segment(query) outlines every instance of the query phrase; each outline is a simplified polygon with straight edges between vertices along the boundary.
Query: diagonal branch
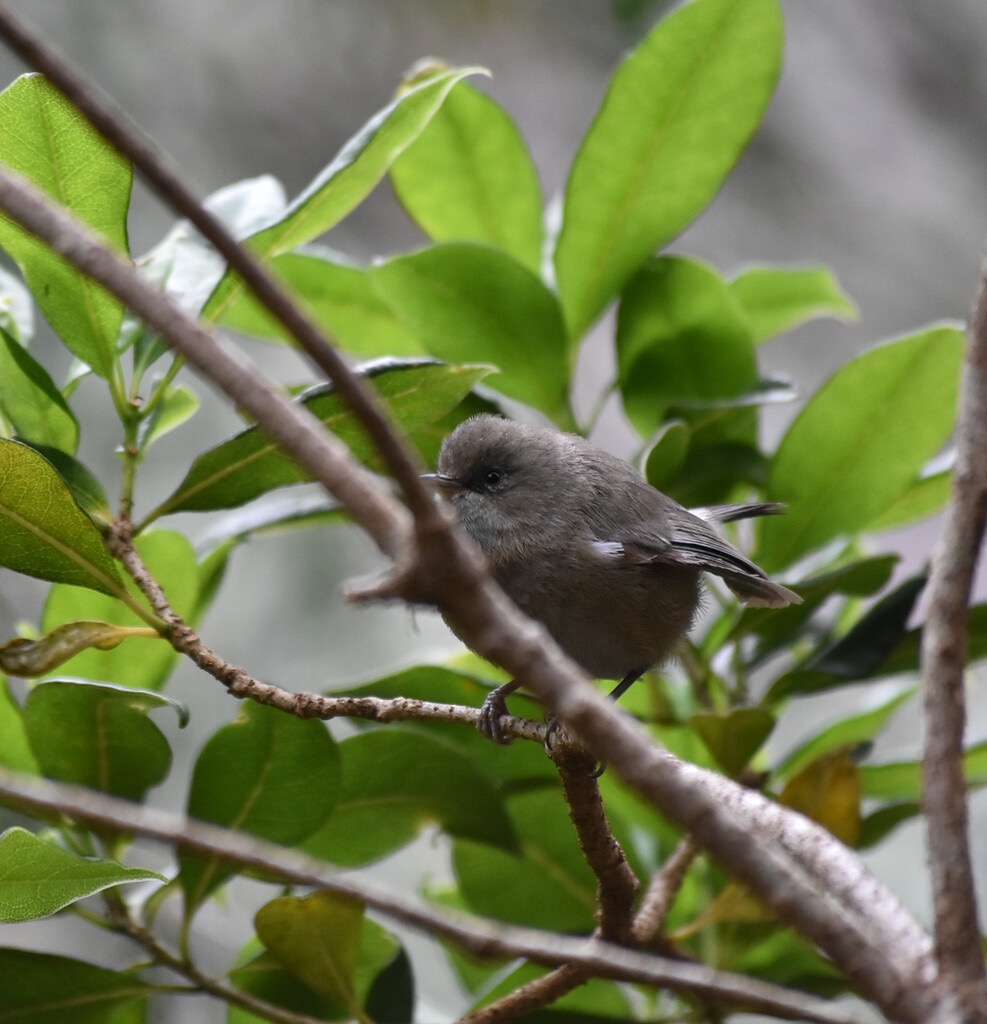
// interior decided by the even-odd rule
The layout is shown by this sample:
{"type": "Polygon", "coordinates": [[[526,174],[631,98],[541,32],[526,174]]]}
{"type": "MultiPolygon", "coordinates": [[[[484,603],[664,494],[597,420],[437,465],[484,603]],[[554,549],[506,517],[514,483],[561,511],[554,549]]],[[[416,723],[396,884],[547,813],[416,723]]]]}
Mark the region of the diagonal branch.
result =
{"type": "Polygon", "coordinates": [[[529,928],[493,924],[472,915],[434,908],[420,901],[400,897],[364,879],[355,882],[323,862],[293,850],[248,835],[70,785],[56,783],[0,768],[0,798],[14,806],[66,816],[80,823],[126,831],[255,869],[264,876],[335,892],[365,903],[369,908],[431,935],[447,938],[479,957],[522,957],[551,966],[572,962],[584,966],[594,975],[673,989],[786,1019],[812,1021],[822,1024],[861,1024],[861,1017],[828,1002],[743,976],[628,950],[597,939],[582,939],[529,928]]]}
{"type": "Polygon", "coordinates": [[[246,247],[240,245],[222,222],[204,207],[186,185],[174,165],[142,131],[93,84],[0,3],[0,37],[31,66],[43,73],[113,146],[130,161],[157,193],[195,226],[241,277],[261,304],[286,328],[314,363],[332,381],[341,397],[354,411],[417,517],[428,514],[434,503],[433,495],[421,480],[417,458],[402,441],[383,410],[363,381],[354,374],[322,333],[297,306],[277,280],[246,247]]]}
{"type": "Polygon", "coordinates": [[[936,951],[943,989],[955,994],[962,1020],[987,1020],[987,979],[978,923],[976,892],[971,862],[963,758],[965,719],[964,669],[968,658],[968,607],[987,520],[987,262],[982,269],[968,331],[955,442],[957,452],[952,495],[934,555],[928,590],[928,613],[922,633],[922,659],[925,722],[924,797],[934,901],[936,951]]]}
{"type": "Polygon", "coordinates": [[[0,208],[87,275],[100,282],[152,325],[204,375],[253,414],[262,428],[344,504],[384,551],[397,560],[397,572],[375,595],[436,604],[478,653],[505,668],[537,695],[600,760],[605,760],[624,780],[686,830],[777,913],[822,948],[887,1014],[912,1021],[930,1013],[930,996],[922,992],[932,973],[927,938],[891,893],[867,873],[861,862],[821,828],[724,778],[690,765],[653,746],[639,725],[626,718],[590,686],[585,674],[553,644],[543,628],[522,614],[484,572],[479,555],[435,503],[417,516],[414,550],[408,514],[376,489],[349,453],[314,420],[277,394],[252,370],[223,349],[209,333],[148,284],[89,231],[13,173],[0,172],[0,208]]]}

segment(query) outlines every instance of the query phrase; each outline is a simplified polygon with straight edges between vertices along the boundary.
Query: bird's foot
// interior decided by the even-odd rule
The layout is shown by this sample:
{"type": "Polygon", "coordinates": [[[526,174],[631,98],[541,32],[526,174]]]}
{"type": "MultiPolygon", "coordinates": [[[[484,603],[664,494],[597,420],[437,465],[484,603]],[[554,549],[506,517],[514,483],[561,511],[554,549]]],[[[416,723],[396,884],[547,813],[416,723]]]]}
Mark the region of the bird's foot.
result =
{"type": "Polygon", "coordinates": [[[508,716],[505,691],[510,692],[515,687],[498,687],[490,692],[484,700],[479,712],[477,727],[481,734],[492,741],[502,745],[508,745],[513,739],[505,734],[500,723],[501,716],[508,716]]]}

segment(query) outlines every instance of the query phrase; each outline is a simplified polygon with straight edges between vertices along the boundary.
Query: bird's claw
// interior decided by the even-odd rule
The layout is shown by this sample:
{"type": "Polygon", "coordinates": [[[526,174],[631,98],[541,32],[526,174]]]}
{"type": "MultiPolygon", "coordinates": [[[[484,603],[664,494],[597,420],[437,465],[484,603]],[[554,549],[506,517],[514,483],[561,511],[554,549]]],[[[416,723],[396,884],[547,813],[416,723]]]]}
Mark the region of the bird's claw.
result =
{"type": "Polygon", "coordinates": [[[511,738],[505,735],[500,723],[501,717],[508,714],[505,696],[499,689],[495,689],[486,696],[480,709],[477,727],[481,734],[492,741],[505,746],[511,742],[511,738]]]}

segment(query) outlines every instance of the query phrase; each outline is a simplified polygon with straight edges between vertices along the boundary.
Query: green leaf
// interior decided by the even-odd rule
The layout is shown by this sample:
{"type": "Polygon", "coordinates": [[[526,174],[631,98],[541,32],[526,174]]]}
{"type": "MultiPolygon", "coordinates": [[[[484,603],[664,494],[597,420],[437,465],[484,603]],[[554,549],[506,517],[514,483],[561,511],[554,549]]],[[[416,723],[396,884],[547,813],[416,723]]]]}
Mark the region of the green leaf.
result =
{"type": "Polygon", "coordinates": [[[855,536],[883,514],[904,494],[929,458],[943,445],[953,426],[963,348],[963,333],[955,327],[940,326],[876,347],[842,366],[807,404],[784,437],[773,461],[769,489],[769,499],[789,502],[791,513],[763,524],[757,560],[766,571],[776,571],[840,535],[855,536]]]}
{"type": "Polygon", "coordinates": [[[869,530],[875,532],[896,529],[927,518],[942,511],[949,499],[953,483],[952,469],[921,476],[895,501],[879,516],[869,524],[869,530]]]}
{"type": "Polygon", "coordinates": [[[681,232],[713,198],[761,121],[780,72],[783,36],[779,5],[772,0],[696,0],[663,19],[615,72],[603,103],[575,159],[566,190],[562,228],[554,258],[559,288],[572,337],[578,339],[649,254],[681,232]]]}
{"type": "MultiPolygon", "coordinates": [[[[921,636],[922,631],[920,627],[908,631],[896,648],[879,667],[878,674],[883,676],[917,672],[919,667],[921,636]]],[[[987,658],[987,604],[978,604],[968,609],[967,633],[967,662],[971,664],[987,658]]]]}
{"type": "Polygon", "coordinates": [[[764,699],[768,704],[796,693],[814,693],[873,676],[900,645],[906,635],[907,624],[926,581],[923,575],[905,581],[893,591],[874,604],[860,620],[843,636],[808,659],[802,666],[779,678],[773,683],[764,699]]]}
{"type": "Polygon", "coordinates": [[[695,714],[689,719],[690,724],[727,774],[735,778],[740,774],[773,731],[776,721],[774,715],[759,707],[736,708],[724,714],[701,713],[695,714]]]}
{"type": "Polygon", "coordinates": [[[673,420],[665,424],[644,454],[644,476],[652,486],[664,491],[669,489],[685,459],[689,448],[690,434],[688,426],[681,420],[673,420]]]}
{"type": "MultiPolygon", "coordinates": [[[[176,511],[201,511],[236,507],[276,487],[304,482],[310,478],[256,427],[251,427],[198,457],[177,490],[147,517],[147,521],[176,511]]],[[[404,362],[383,362],[364,369],[363,373],[404,431],[411,431],[453,407],[473,385],[491,371],[486,366],[456,366],[425,360],[404,362]]],[[[348,446],[356,457],[375,465],[375,451],[352,412],[328,386],[319,386],[302,395],[301,402],[348,446]]]]}
{"type": "Polygon", "coordinates": [[[596,881],[580,852],[576,836],[557,788],[518,794],[509,801],[509,808],[521,841],[521,855],[513,855],[489,845],[462,839],[456,840],[453,850],[453,864],[461,893],[469,908],[477,913],[508,922],[562,931],[590,932],[594,925],[596,881]]]}
{"type": "Polygon", "coordinates": [[[619,384],[628,418],[644,437],[653,434],[661,425],[670,406],[684,407],[722,402],[751,392],[757,385],[757,368],[752,338],[742,310],[719,273],[704,263],[682,257],[660,257],[650,260],[629,283],[621,296],[616,337],[619,384]]]}
{"type": "Polygon", "coordinates": [[[24,726],[22,710],[13,697],[8,680],[0,676],[0,766],[31,774],[39,774],[38,764],[30,750],[24,726]]]}
{"type": "Polygon", "coordinates": [[[123,585],[98,529],[76,502],[69,489],[50,463],[30,446],[0,438],[0,565],[42,579],[90,588],[110,595],[123,593],[123,585]]]}
{"type": "Polygon", "coordinates": [[[84,859],[69,853],[21,828],[12,828],[0,835],[0,923],[20,922],[50,916],[70,904],[116,885],[153,879],[164,881],[164,876],[148,870],[125,867],[113,861],[84,859]]]}
{"type": "MultiPolygon", "coordinates": [[[[878,800],[920,802],[922,798],[922,762],[911,761],[861,766],[861,774],[864,796],[878,800]]],[[[967,748],[963,755],[964,776],[969,787],[980,788],[987,784],[987,742],[980,742],[967,748]]]]}
{"type": "Polygon", "coordinates": [[[502,394],[534,406],[563,423],[566,417],[570,364],[566,333],[558,301],[535,274],[505,253],[476,243],[440,243],[412,254],[399,256],[371,269],[374,284],[405,325],[431,355],[451,361],[482,360],[495,364],[499,371],[486,382],[502,394]]]}
{"type": "Polygon", "coordinates": [[[95,683],[56,680],[39,684],[30,693],[24,706],[24,725],[31,748],[44,776],[60,781],[78,784],[133,800],[141,800],[148,790],[166,778],[171,766],[172,754],[167,739],[148,717],[149,712],[161,707],[174,707],[183,725],[188,713],[182,705],[153,692],[95,683]]]}
{"type": "Polygon", "coordinates": [[[75,458],[58,449],[32,443],[30,445],[52,465],[68,487],[76,501],[85,513],[98,524],[111,524],[114,518],[107,498],[100,482],[89,469],[75,458]]]}
{"type": "Polygon", "coordinates": [[[778,776],[791,779],[810,763],[840,748],[851,747],[873,740],[886,726],[901,706],[915,695],[915,688],[909,688],[875,709],[843,719],[825,728],[806,743],[797,748],[780,762],[775,771],[778,776]]]}
{"type": "Polygon", "coordinates": [[[11,675],[28,678],[46,675],[80,652],[92,648],[99,650],[113,649],[125,640],[133,636],[161,638],[158,632],[149,627],[119,626],[99,620],[80,620],[66,623],[37,639],[15,638],[0,647],[0,669],[11,675]]]}
{"type": "Polygon", "coordinates": [[[74,454],[78,445],[79,429],[77,420],[45,369],[6,331],[0,330],[0,410],[22,440],[62,450],[70,455],[74,454]]]}
{"type": "MultiPolygon", "coordinates": [[[[272,901],[258,912],[258,929],[270,943],[270,949],[248,960],[231,972],[230,977],[236,986],[280,1007],[328,1021],[354,1017],[356,1008],[365,1007],[367,1017],[382,1024],[412,1020],[413,992],[408,958],[395,936],[371,919],[362,917],[356,950],[341,950],[338,936],[321,932],[321,926],[331,916],[326,905],[342,899],[329,893],[318,893],[308,899],[296,900],[289,897],[272,901]],[[343,959],[354,953],[356,961],[350,987],[353,998],[350,1004],[319,994],[327,988],[326,978],[320,978],[317,987],[308,986],[300,968],[311,969],[324,954],[320,944],[325,939],[331,969],[338,967],[333,958],[343,959]],[[314,945],[311,949],[298,949],[298,941],[303,934],[314,945]],[[293,922],[300,925],[302,932],[296,936],[289,931],[293,922]]],[[[260,1018],[241,1010],[231,1009],[228,1024],[260,1024],[260,1018]]],[[[252,940],[246,951],[258,945],[252,940]]]]}
{"type": "MultiPolygon", "coordinates": [[[[75,656],[60,668],[61,674],[149,690],[160,689],[180,657],[164,638],[135,635],[126,643],[111,649],[88,649],[75,656]]],[[[191,544],[183,534],[155,529],[144,534],[135,541],[136,548],[152,575],[165,591],[173,608],[188,621],[192,619],[198,596],[198,568],[191,544]]],[[[50,589],[42,619],[42,629],[46,634],[66,623],[95,618],[123,626],[140,626],[144,621],[119,600],[109,596],[97,596],[73,587],[57,585],[50,589]]]]}
{"type": "Polygon", "coordinates": [[[150,414],[141,421],[138,437],[138,444],[143,452],[157,440],[189,420],[197,411],[200,404],[198,396],[185,386],[169,388],[150,414]]]}
{"type": "Polygon", "coordinates": [[[875,846],[882,841],[901,824],[922,814],[922,805],[918,802],[902,802],[881,807],[866,815],[862,820],[859,846],[862,850],[875,846]]]}
{"type": "Polygon", "coordinates": [[[335,812],[322,828],[303,843],[306,850],[319,857],[350,867],[382,858],[415,838],[426,823],[437,822],[447,833],[510,850],[516,849],[515,832],[491,777],[478,770],[471,760],[450,744],[413,729],[375,729],[347,739],[340,746],[343,776],[335,812]]]}
{"type": "Polygon", "coordinates": [[[318,892],[306,897],[280,897],[261,907],[254,918],[258,937],[283,965],[313,990],[342,1003],[354,1017],[358,1015],[359,1006],[354,981],[359,955],[365,908],[363,904],[335,893],[318,892]]]}
{"type": "MultiPolygon", "coordinates": [[[[128,251],[126,221],[132,181],[131,166],[52,85],[40,75],[24,75],[0,94],[0,160],[27,178],[105,239],[111,247],[124,254],[128,251]]],[[[71,351],[107,380],[113,376],[117,364],[116,343],[123,317],[122,305],[100,286],[54,254],[50,247],[6,218],[0,216],[0,244],[17,263],[47,320],[71,351]]]]}
{"type": "Polygon", "coordinates": [[[142,981],[130,972],[116,972],[71,958],[13,948],[0,948],[0,990],[4,995],[0,1021],[23,1022],[30,1024],[127,1024],[143,1024],[146,1016],[146,1000],[156,987],[142,981]]]}
{"type": "MultiPolygon", "coordinates": [[[[373,190],[399,155],[420,133],[441,106],[453,86],[463,78],[479,72],[479,68],[443,69],[405,88],[394,101],[371,118],[274,223],[249,236],[248,245],[263,260],[291,250],[322,235],[344,218],[373,190]]],[[[243,286],[235,276],[228,272],[210,297],[202,316],[208,320],[220,320],[243,286]]]]}
{"type": "Polygon", "coordinates": [[[451,91],[444,104],[413,144],[395,162],[390,171],[395,192],[409,214],[433,241],[466,240],[485,242],[504,250],[537,274],[540,270],[543,230],[541,193],[537,174],[526,144],[513,120],[497,102],[463,81],[451,91]]]}
{"type": "MultiPolygon", "coordinates": [[[[278,710],[248,701],[236,721],[218,729],[202,748],[194,767],[187,807],[188,816],[250,833],[277,843],[293,845],[310,836],[329,816],[338,798],[340,763],[338,750],[323,722],[296,718],[278,710]]],[[[185,895],[187,917],[217,888],[234,870],[222,859],[181,853],[179,878],[185,895]]]]}
{"type": "Polygon", "coordinates": [[[729,286],[748,317],[757,344],[784,333],[810,320],[828,316],[847,321],[857,318],[857,308],[840,287],[833,273],[827,267],[791,268],[756,266],[739,273],[729,286]]]}
{"type": "MultiPolygon", "coordinates": [[[[275,257],[270,267],[313,322],[324,330],[342,348],[360,357],[423,355],[425,351],[421,343],[399,319],[389,304],[379,295],[370,272],[367,268],[347,264],[331,254],[310,247],[302,251],[288,253],[275,257]]],[[[270,314],[250,292],[243,292],[225,313],[222,322],[225,326],[247,335],[263,339],[294,342],[285,327],[270,314]]]]}

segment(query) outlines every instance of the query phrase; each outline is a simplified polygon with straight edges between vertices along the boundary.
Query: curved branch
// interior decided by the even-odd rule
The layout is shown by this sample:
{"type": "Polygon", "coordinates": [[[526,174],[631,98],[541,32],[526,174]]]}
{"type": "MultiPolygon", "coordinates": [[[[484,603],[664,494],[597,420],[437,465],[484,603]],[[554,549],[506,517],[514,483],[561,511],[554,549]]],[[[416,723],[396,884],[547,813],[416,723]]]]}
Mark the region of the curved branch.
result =
{"type": "Polygon", "coordinates": [[[445,937],[480,957],[522,957],[550,966],[571,963],[583,965],[595,975],[673,989],[788,1019],[814,1021],[824,1024],[862,1024],[862,1018],[830,1003],[746,977],[625,949],[598,939],[583,939],[517,926],[496,925],[471,915],[438,909],[396,895],[364,879],[354,881],[323,862],[294,850],[241,833],[70,785],[56,783],[0,768],[0,798],[18,807],[65,816],[83,824],[122,830],[255,869],[265,876],[335,892],[365,903],[369,908],[431,935],[445,937]]]}
{"type": "Polygon", "coordinates": [[[934,554],[927,592],[927,615],[921,645],[925,717],[924,800],[934,900],[936,951],[943,989],[955,994],[963,1020],[987,1020],[987,985],[970,851],[963,755],[965,720],[964,671],[968,654],[968,607],[987,520],[987,262],[982,268],[968,331],[955,441],[957,453],[952,494],[934,554]]]}

